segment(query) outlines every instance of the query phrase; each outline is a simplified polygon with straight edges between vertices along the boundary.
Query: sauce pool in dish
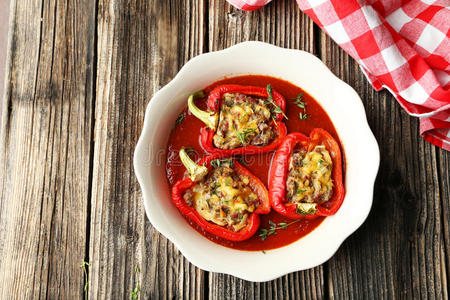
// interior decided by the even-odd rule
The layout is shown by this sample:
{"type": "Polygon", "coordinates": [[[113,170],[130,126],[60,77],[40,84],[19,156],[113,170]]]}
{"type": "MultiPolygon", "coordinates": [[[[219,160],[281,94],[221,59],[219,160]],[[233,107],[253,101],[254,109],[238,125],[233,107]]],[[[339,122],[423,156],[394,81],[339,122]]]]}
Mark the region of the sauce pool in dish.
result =
{"type": "MultiPolygon", "coordinates": [[[[249,75],[223,79],[203,89],[207,95],[215,87],[222,84],[238,84],[265,87],[269,84],[286,98],[286,115],[288,119],[284,120],[289,132],[300,132],[308,136],[313,128],[322,128],[329,132],[338,143],[339,138],[330,119],[324,110],[313,98],[300,88],[286,81],[268,76],[249,75]],[[295,104],[295,100],[300,93],[303,95],[302,100],[306,105],[304,109],[295,104]]],[[[261,219],[260,230],[248,240],[236,242],[223,239],[207,232],[198,225],[186,218],[187,222],[196,230],[211,241],[227,247],[242,250],[258,251],[278,248],[292,243],[311,232],[323,221],[325,217],[319,217],[309,220],[293,220],[279,214],[273,209],[268,215],[260,215],[261,219]],[[276,229],[276,234],[266,235],[264,241],[259,234],[262,229],[269,229],[272,225],[281,223],[291,224],[283,228],[276,229]]],[[[167,177],[170,188],[179,180],[183,179],[186,170],[181,162],[178,154],[180,149],[184,147],[192,148],[191,157],[196,160],[209,154],[201,148],[199,137],[201,128],[204,127],[204,123],[191,114],[186,107],[176,120],[168,141],[166,167],[167,177]]],[[[246,168],[268,186],[268,175],[271,162],[274,152],[254,155],[247,155],[241,159],[246,168]]],[[[206,98],[196,101],[196,105],[201,109],[206,109],[206,98]]]]}

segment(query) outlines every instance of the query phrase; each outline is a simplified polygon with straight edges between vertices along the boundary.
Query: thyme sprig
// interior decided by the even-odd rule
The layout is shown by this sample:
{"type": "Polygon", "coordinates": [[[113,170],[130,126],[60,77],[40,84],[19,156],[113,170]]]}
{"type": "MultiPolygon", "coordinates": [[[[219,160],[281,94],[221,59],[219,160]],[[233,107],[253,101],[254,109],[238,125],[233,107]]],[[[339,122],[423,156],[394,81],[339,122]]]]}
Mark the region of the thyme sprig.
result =
{"type": "Polygon", "coordinates": [[[277,121],[276,123],[276,119],[273,115],[272,118],[276,126],[278,126],[277,121]]]}
{"type": "Polygon", "coordinates": [[[275,231],[282,229],[287,229],[287,227],[291,225],[300,221],[302,219],[298,219],[289,223],[282,222],[277,224],[271,221],[269,221],[269,225],[270,225],[269,229],[264,228],[260,230],[259,237],[264,241],[267,237],[271,235],[275,235],[277,232],[275,231]]]}
{"type": "Polygon", "coordinates": [[[210,164],[212,167],[217,168],[221,166],[225,163],[229,163],[232,168],[233,164],[233,160],[232,158],[228,158],[226,159],[215,159],[210,162],[210,164]]]}
{"type": "Polygon", "coordinates": [[[308,115],[304,113],[301,113],[300,111],[299,115],[299,119],[304,120],[306,120],[308,117],[308,115]]]}
{"type": "Polygon", "coordinates": [[[138,298],[138,294],[140,291],[140,286],[138,283],[135,288],[134,287],[134,291],[133,289],[130,294],[130,298],[133,300],[137,300],[138,298]]]}
{"type": "MultiPolygon", "coordinates": [[[[130,294],[130,298],[133,300],[137,300],[138,298],[138,294],[140,291],[140,285],[139,282],[131,292],[130,294]]],[[[135,268],[135,274],[141,273],[140,272],[140,270],[138,265],[136,265],[135,268]]]]}
{"type": "Polygon", "coordinates": [[[87,268],[90,267],[90,263],[83,261],[80,267],[82,268],[85,274],[85,282],[84,287],[85,299],[89,298],[88,297],[88,283],[89,285],[88,279],[88,275],[87,268]]]}
{"type": "Polygon", "coordinates": [[[172,130],[176,128],[175,127],[179,125],[183,122],[185,117],[185,113],[183,112],[184,113],[180,113],[175,121],[175,122],[172,127],[172,130]]]}
{"type": "Polygon", "coordinates": [[[295,104],[300,108],[303,109],[303,113],[301,112],[299,113],[299,117],[301,120],[305,120],[309,117],[308,116],[306,113],[306,104],[303,100],[303,94],[301,93],[299,93],[295,99],[293,99],[295,104]]]}
{"type": "Polygon", "coordinates": [[[221,186],[220,185],[218,182],[214,182],[214,184],[213,182],[211,186],[210,184],[211,193],[212,195],[216,195],[219,196],[217,189],[221,186]]]}
{"type": "Polygon", "coordinates": [[[303,100],[303,94],[301,93],[299,93],[295,99],[293,99],[295,104],[300,108],[304,109],[306,105],[305,101],[304,103],[303,100]]]}
{"type": "Polygon", "coordinates": [[[295,195],[296,193],[298,195],[306,192],[306,190],[302,189],[298,189],[295,191],[295,195]]]}
{"type": "Polygon", "coordinates": [[[246,128],[241,132],[240,132],[236,130],[237,137],[238,137],[242,144],[245,144],[248,138],[255,133],[256,129],[257,128],[246,128]]]}
{"type": "MultiPolygon", "coordinates": [[[[288,119],[288,118],[280,107],[274,102],[272,92],[273,90],[270,84],[268,84],[266,88],[267,94],[268,94],[267,101],[266,100],[265,104],[270,104],[274,107],[273,108],[272,112],[277,114],[281,113],[284,117],[284,118],[288,119]]],[[[275,119],[274,120],[275,122],[275,119]]]]}

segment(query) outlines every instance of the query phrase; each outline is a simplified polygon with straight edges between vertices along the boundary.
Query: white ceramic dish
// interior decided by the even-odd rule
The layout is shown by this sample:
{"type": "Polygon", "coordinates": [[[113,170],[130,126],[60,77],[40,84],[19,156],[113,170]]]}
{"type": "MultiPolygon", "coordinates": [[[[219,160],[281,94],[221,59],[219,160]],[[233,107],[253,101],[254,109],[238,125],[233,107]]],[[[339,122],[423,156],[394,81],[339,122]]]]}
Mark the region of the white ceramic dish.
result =
{"type": "Polygon", "coordinates": [[[244,42],[224,50],[200,55],[190,60],[180,71],[172,81],[154,95],[147,108],[142,133],[135,150],[134,161],[135,172],[142,189],[146,213],[153,226],[171,241],[191,263],[204,270],[229,274],[251,281],[267,281],[289,273],[314,267],[323,263],[332,257],[344,240],[364,222],[371,208],[374,183],[379,165],[379,151],[377,143],[367,123],[364,108],[358,95],[351,87],[339,79],[315,56],[303,51],[285,49],[261,42],[244,42]],[[262,252],[241,251],[227,248],[214,243],[205,238],[189,226],[172,203],[165,172],[165,152],[172,124],[186,103],[189,94],[225,77],[229,77],[249,74],[266,75],[284,79],[305,90],[319,102],[328,114],[334,124],[343,145],[346,161],[346,172],[345,179],[346,195],[340,210],[333,216],[326,218],[322,224],[308,235],[289,245],[278,249],[262,252]]]}

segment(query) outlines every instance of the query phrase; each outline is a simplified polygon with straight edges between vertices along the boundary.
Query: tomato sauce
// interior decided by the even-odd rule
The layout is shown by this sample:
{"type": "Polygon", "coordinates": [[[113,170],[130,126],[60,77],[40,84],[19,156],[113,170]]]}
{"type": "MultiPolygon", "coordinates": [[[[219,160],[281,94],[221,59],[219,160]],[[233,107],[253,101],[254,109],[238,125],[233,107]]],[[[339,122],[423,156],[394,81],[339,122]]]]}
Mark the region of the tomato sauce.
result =
{"type": "MultiPolygon", "coordinates": [[[[286,98],[286,114],[288,118],[285,122],[287,126],[288,132],[300,132],[308,136],[312,128],[322,128],[326,130],[339,142],[339,137],[328,115],[318,103],[308,94],[300,88],[286,81],[268,76],[249,75],[223,79],[214,83],[204,89],[207,95],[215,86],[230,83],[265,87],[269,84],[286,98]],[[306,105],[306,113],[308,117],[304,119],[299,119],[299,113],[305,114],[304,110],[296,105],[292,99],[296,98],[299,93],[303,94],[303,101],[306,105]]],[[[177,120],[169,138],[167,150],[167,160],[166,165],[167,177],[170,188],[179,180],[183,178],[186,171],[179,158],[178,153],[182,147],[189,147],[195,150],[191,156],[195,160],[207,155],[200,145],[200,128],[205,127],[204,123],[191,114],[186,107],[183,111],[184,117],[177,120]]],[[[270,235],[263,241],[259,236],[259,232],[246,241],[236,242],[223,239],[207,232],[190,220],[186,219],[193,228],[210,240],[221,245],[235,249],[255,251],[267,250],[281,247],[292,243],[311,232],[323,221],[325,217],[319,217],[312,220],[300,220],[282,229],[277,230],[275,235],[270,235]]],[[[242,157],[245,167],[268,186],[268,175],[271,162],[274,152],[264,154],[242,157]]],[[[276,223],[291,223],[293,220],[279,214],[273,210],[267,215],[260,215],[261,219],[260,229],[264,228],[270,229],[269,221],[276,223]]],[[[196,105],[202,110],[206,110],[206,98],[196,101],[196,105]]]]}

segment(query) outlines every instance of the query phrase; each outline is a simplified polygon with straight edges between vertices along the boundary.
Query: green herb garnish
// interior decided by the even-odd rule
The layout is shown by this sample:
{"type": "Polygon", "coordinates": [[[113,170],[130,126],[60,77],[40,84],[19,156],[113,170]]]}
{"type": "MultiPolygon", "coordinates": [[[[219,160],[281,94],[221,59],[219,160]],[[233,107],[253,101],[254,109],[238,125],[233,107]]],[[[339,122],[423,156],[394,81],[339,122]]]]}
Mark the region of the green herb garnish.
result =
{"type": "Polygon", "coordinates": [[[132,300],[137,300],[138,298],[138,294],[140,291],[140,286],[138,283],[134,289],[133,291],[132,289],[130,296],[132,300]]]}
{"type": "Polygon", "coordinates": [[[246,143],[248,137],[249,137],[255,133],[256,129],[257,128],[252,129],[250,128],[246,128],[241,132],[237,131],[235,126],[235,128],[237,137],[238,137],[242,144],[246,143]]]}
{"type": "Polygon", "coordinates": [[[175,122],[172,127],[172,130],[175,129],[176,126],[180,125],[183,121],[185,117],[185,113],[183,112],[184,113],[179,114],[175,122]]]}
{"type": "MultiPolygon", "coordinates": [[[[279,114],[280,112],[287,120],[288,118],[280,107],[274,102],[272,92],[272,88],[270,84],[268,84],[266,88],[267,94],[268,94],[267,101],[266,100],[265,104],[270,104],[274,107],[273,108],[272,112],[275,113],[279,114]]],[[[274,120],[275,122],[275,119],[274,120]]]]}
{"type": "Polygon", "coordinates": [[[220,184],[216,182],[211,185],[210,186],[211,190],[211,194],[219,196],[217,193],[217,188],[220,187],[220,184]]]}
{"type": "Polygon", "coordinates": [[[306,113],[306,104],[303,100],[303,94],[301,93],[299,93],[295,99],[293,99],[295,104],[300,108],[303,109],[303,113],[299,113],[299,118],[302,120],[306,120],[308,116],[306,113]]]}
{"type": "Polygon", "coordinates": [[[276,121],[276,119],[273,115],[272,118],[276,126],[278,125],[276,121]]]}
{"type": "Polygon", "coordinates": [[[221,166],[225,163],[229,163],[232,168],[233,164],[233,159],[231,158],[227,158],[229,159],[215,159],[210,162],[210,165],[215,168],[217,168],[221,166]]]}
{"type": "Polygon", "coordinates": [[[296,190],[296,194],[298,194],[296,195],[304,193],[307,191],[302,189],[300,190],[296,190]]]}
{"type": "Polygon", "coordinates": [[[306,105],[305,101],[304,103],[303,100],[303,94],[301,93],[299,93],[295,99],[293,99],[295,104],[300,108],[304,109],[306,105]]]}
{"type": "Polygon", "coordinates": [[[266,251],[262,250],[261,252],[264,254],[266,254],[266,251]]]}
{"type": "Polygon", "coordinates": [[[284,223],[278,223],[278,226],[282,227],[280,228],[282,229],[286,229],[288,225],[289,224],[282,222],[284,223]]]}
{"type": "Polygon", "coordinates": [[[88,275],[87,268],[90,267],[90,263],[83,261],[80,267],[82,268],[85,274],[85,286],[84,284],[85,299],[87,299],[88,295],[88,275]]]}
{"type": "Polygon", "coordinates": [[[283,113],[283,112],[279,106],[278,106],[276,107],[275,107],[273,111],[276,113],[283,113]]]}
{"type": "MultiPolygon", "coordinates": [[[[140,291],[140,286],[138,283],[135,288],[131,291],[130,296],[132,300],[134,300],[138,299],[138,294],[140,291]]],[[[136,274],[140,273],[140,270],[138,265],[136,265],[135,268],[135,272],[136,274]]]]}
{"type": "Polygon", "coordinates": [[[287,229],[287,227],[291,225],[300,221],[302,219],[298,219],[289,223],[284,223],[284,222],[276,224],[274,222],[270,221],[269,222],[270,227],[267,229],[264,228],[260,230],[259,236],[263,241],[270,235],[275,235],[277,230],[283,229],[287,229]]]}

